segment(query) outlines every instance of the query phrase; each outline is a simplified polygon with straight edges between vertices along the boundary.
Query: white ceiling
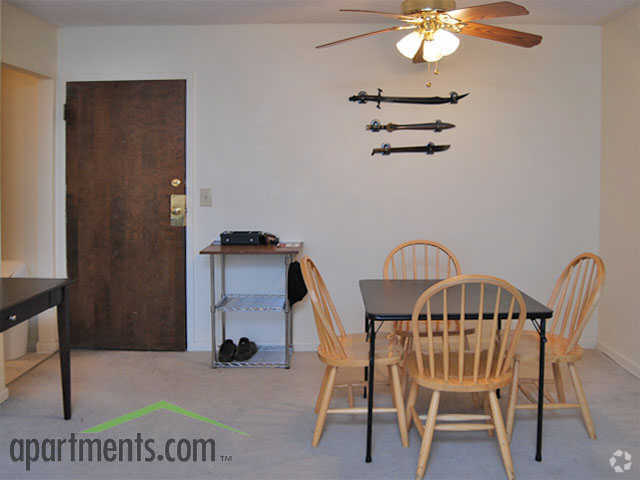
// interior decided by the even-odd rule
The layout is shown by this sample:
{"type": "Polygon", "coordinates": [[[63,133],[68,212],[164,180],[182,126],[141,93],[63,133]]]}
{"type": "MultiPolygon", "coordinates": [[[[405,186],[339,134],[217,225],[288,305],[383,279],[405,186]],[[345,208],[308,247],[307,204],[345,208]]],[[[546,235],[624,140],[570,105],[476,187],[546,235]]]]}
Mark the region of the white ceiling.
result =
{"type": "MultiPolygon", "coordinates": [[[[284,23],[386,23],[384,19],[374,15],[339,13],[338,8],[364,9],[400,12],[400,0],[183,0],[8,0],[14,4],[51,23],[61,25],[177,25],[284,23]]],[[[527,17],[504,18],[503,23],[598,25],[603,23],[607,18],[636,4],[639,0],[515,0],[527,7],[532,14],[527,17]]],[[[458,0],[458,8],[492,2],[497,0],[458,0]]]]}

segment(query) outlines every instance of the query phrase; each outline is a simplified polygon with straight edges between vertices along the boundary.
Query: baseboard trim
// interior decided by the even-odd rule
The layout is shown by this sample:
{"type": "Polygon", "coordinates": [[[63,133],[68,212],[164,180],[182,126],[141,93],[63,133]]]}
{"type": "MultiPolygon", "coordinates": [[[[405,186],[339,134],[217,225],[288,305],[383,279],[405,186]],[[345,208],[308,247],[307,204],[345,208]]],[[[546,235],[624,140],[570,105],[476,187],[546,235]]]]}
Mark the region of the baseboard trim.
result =
{"type": "Polygon", "coordinates": [[[3,387],[0,387],[0,403],[2,403],[8,399],[9,395],[9,390],[5,386],[1,386],[3,387]]]}
{"type": "Polygon", "coordinates": [[[617,364],[630,373],[636,377],[640,378],[640,365],[629,358],[625,355],[620,353],[611,347],[598,341],[597,349],[612,360],[617,364]]]}

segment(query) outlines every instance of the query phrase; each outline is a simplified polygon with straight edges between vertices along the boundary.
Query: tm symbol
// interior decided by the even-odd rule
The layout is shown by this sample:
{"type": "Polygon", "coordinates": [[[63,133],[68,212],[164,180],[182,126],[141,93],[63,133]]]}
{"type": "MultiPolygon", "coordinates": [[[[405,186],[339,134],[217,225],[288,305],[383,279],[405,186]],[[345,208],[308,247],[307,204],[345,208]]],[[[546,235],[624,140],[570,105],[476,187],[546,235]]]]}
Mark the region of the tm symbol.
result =
{"type": "Polygon", "coordinates": [[[230,455],[220,455],[219,458],[220,462],[224,463],[228,463],[232,462],[232,456],[230,455]]]}

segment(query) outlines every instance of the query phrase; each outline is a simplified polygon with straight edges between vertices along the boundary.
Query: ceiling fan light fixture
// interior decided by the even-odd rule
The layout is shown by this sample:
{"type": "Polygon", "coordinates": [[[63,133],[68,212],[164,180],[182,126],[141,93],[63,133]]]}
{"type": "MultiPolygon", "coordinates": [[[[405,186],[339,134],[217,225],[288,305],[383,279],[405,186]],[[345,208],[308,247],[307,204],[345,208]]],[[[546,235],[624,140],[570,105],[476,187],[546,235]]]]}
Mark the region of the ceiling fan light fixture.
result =
{"type": "Polygon", "coordinates": [[[414,57],[423,41],[423,37],[422,33],[416,32],[412,32],[404,37],[396,43],[396,47],[399,52],[405,57],[411,59],[414,57]]]}
{"type": "Polygon", "coordinates": [[[435,40],[425,40],[423,50],[423,57],[425,61],[430,62],[436,62],[440,60],[443,56],[441,45],[435,40]]]}
{"type": "Polygon", "coordinates": [[[443,56],[447,56],[453,54],[458,48],[460,43],[460,39],[454,34],[448,31],[443,29],[438,29],[433,35],[433,40],[439,45],[441,52],[443,56]]]}

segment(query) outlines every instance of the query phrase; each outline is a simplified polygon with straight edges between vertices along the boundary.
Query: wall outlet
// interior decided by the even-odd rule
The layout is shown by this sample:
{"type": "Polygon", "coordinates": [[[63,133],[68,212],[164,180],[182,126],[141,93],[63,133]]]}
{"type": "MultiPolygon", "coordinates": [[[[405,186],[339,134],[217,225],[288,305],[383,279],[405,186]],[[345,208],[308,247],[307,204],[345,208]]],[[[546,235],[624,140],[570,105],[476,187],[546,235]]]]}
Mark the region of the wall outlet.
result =
{"type": "Polygon", "coordinates": [[[200,191],[200,206],[203,207],[212,207],[212,193],[210,188],[201,188],[200,191]]]}

